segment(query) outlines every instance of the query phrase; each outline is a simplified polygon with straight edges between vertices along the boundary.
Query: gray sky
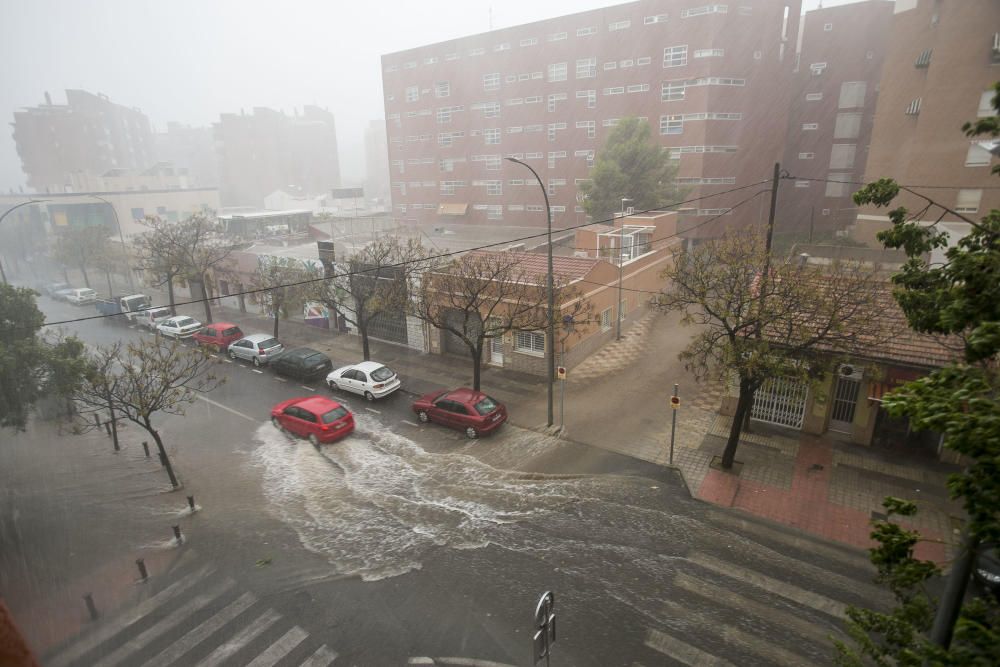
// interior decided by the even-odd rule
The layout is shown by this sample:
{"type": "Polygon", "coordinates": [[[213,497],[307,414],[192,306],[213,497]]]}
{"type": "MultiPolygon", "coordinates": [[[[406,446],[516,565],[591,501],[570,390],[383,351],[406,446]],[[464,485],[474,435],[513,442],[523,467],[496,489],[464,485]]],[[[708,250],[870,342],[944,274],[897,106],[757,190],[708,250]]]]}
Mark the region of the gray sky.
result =
{"type": "MultiPolygon", "coordinates": [[[[329,108],[336,116],[343,179],[359,181],[364,172],[363,133],[368,120],[383,117],[380,60],[382,54],[489,30],[491,6],[493,27],[499,28],[615,4],[606,0],[463,0],[429,0],[371,3],[343,0],[154,0],[0,0],[0,60],[3,64],[0,85],[0,110],[9,124],[15,108],[39,104],[48,90],[56,103],[65,103],[64,88],[79,88],[108,95],[115,102],[140,108],[159,130],[173,120],[192,125],[209,125],[222,113],[260,105],[288,111],[305,103],[329,108]]],[[[0,190],[21,186],[24,179],[9,130],[0,133],[0,190]]],[[[814,9],[820,0],[803,0],[803,10],[814,9]]],[[[843,4],[851,0],[825,0],[824,6],[843,4]]]]}

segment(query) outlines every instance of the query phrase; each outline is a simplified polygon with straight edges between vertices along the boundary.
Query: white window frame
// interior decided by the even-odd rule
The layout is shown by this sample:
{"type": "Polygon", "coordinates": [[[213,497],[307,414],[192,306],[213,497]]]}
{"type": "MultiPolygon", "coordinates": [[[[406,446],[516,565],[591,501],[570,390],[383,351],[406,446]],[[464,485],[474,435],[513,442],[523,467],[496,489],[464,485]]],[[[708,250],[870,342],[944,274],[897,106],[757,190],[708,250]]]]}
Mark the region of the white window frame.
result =
{"type": "Polygon", "coordinates": [[[960,189],[957,194],[956,199],[955,211],[959,213],[977,213],[981,205],[981,201],[983,189],[960,189]]]}
{"type": "Polygon", "coordinates": [[[500,89],[501,83],[501,75],[497,72],[493,72],[495,73],[483,74],[483,89],[486,91],[495,91],[500,89]]]}
{"type": "Polygon", "coordinates": [[[514,351],[518,353],[539,357],[544,357],[546,349],[545,340],[545,333],[538,331],[515,331],[514,351]]]}
{"type": "Polygon", "coordinates": [[[664,48],[663,63],[663,68],[670,68],[686,66],[688,61],[688,45],[679,45],[669,46],[664,48]]]}
{"type": "Polygon", "coordinates": [[[484,130],[484,139],[486,145],[499,145],[501,141],[501,135],[502,133],[500,128],[488,128],[484,130]]]}
{"type": "Polygon", "coordinates": [[[597,74],[597,57],[588,57],[590,58],[576,59],[576,79],[594,78],[597,74]]]}
{"type": "Polygon", "coordinates": [[[982,167],[991,165],[992,155],[989,150],[983,147],[977,142],[971,142],[966,156],[964,166],[969,167],[982,167]]]}
{"type": "Polygon", "coordinates": [[[549,64],[547,68],[547,82],[557,82],[566,81],[568,77],[568,67],[567,62],[563,62],[559,63],[549,64]]]}

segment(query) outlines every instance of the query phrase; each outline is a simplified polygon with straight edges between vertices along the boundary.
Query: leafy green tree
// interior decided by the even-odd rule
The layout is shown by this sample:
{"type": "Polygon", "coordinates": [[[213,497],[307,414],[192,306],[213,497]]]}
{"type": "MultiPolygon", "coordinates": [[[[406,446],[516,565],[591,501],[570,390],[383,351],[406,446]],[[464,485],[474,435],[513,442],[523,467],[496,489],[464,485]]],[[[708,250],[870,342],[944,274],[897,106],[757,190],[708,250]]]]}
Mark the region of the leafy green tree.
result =
{"type": "Polygon", "coordinates": [[[677,166],[669,157],[669,153],[653,139],[649,122],[633,117],[621,119],[609,135],[605,146],[597,154],[590,180],[583,183],[580,189],[586,197],[584,204],[585,212],[595,221],[609,219],[621,210],[623,197],[632,200],[627,204],[638,210],[665,208],[683,197],[685,191],[675,185],[677,166]]]}
{"type": "Polygon", "coordinates": [[[138,266],[152,277],[148,282],[156,287],[167,286],[169,307],[172,313],[176,314],[176,299],[174,290],[177,279],[183,274],[184,266],[177,249],[184,245],[184,228],[174,223],[168,222],[154,216],[147,216],[142,224],[148,229],[137,237],[134,243],[138,257],[138,266]]]}
{"type": "MultiPolygon", "coordinates": [[[[897,207],[888,212],[893,227],[878,234],[885,247],[905,250],[909,260],[893,278],[896,298],[913,330],[930,334],[959,336],[964,342],[964,358],[886,395],[883,405],[891,415],[908,416],[914,429],[933,429],[943,434],[945,446],[963,455],[969,463],[962,472],[951,475],[947,486],[953,498],[961,500],[967,515],[970,553],[958,557],[971,557],[978,545],[1000,541],[1000,308],[1000,211],[993,209],[977,223],[935,201],[911,191],[926,201],[926,207],[913,217],[905,207],[897,207]],[[913,219],[935,206],[971,224],[971,232],[951,248],[946,233],[913,219]],[[931,264],[928,258],[931,251],[946,248],[944,264],[931,264]]],[[[961,607],[950,644],[946,639],[935,646],[923,637],[940,602],[928,595],[905,597],[896,594],[900,605],[888,615],[864,609],[850,611],[853,646],[837,645],[841,664],[902,664],[985,665],[1000,665],[1000,604],[994,595],[965,602],[961,607]]],[[[880,523],[871,535],[880,545],[872,550],[873,562],[890,562],[906,577],[882,579],[895,590],[920,590],[937,571],[913,560],[912,549],[901,549],[895,535],[888,534],[880,523]]],[[[856,204],[888,207],[903,188],[890,178],[868,184],[853,196],[856,204]]],[[[1000,135],[1000,83],[992,102],[997,114],[963,126],[968,136],[1000,135]]],[[[921,538],[912,531],[912,543],[921,538]]]]}

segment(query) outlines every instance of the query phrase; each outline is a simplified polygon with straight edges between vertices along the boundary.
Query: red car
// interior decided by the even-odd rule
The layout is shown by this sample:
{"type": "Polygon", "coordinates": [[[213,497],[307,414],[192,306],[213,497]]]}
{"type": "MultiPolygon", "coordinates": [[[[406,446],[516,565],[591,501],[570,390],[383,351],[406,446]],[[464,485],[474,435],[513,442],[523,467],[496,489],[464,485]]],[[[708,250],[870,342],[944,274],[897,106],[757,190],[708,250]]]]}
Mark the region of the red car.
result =
{"type": "Polygon", "coordinates": [[[460,388],[452,391],[443,390],[424,395],[413,403],[412,408],[421,422],[425,423],[433,421],[463,431],[470,439],[496,431],[507,419],[506,407],[484,393],[467,388],[460,388]]]}
{"type": "Polygon", "coordinates": [[[217,322],[206,326],[192,336],[199,346],[207,346],[216,351],[227,350],[230,344],[244,337],[243,333],[239,326],[233,323],[225,322],[217,322]]]}
{"type": "Polygon", "coordinates": [[[308,396],[286,400],[273,407],[271,413],[272,424],[277,428],[297,436],[308,438],[313,445],[331,442],[346,436],[355,430],[354,416],[338,402],[319,396],[308,396]]]}

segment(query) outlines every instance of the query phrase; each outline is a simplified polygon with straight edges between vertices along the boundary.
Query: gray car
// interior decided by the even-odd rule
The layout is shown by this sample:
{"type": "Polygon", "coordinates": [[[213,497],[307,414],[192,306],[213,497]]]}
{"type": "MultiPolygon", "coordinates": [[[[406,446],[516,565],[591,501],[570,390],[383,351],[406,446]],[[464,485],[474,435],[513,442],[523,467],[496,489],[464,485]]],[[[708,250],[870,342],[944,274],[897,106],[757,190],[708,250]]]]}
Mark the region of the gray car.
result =
{"type": "Polygon", "coordinates": [[[228,349],[230,358],[234,360],[241,359],[252,362],[255,366],[266,365],[270,359],[278,355],[284,349],[281,343],[275,338],[267,334],[251,334],[230,344],[228,349]]]}

